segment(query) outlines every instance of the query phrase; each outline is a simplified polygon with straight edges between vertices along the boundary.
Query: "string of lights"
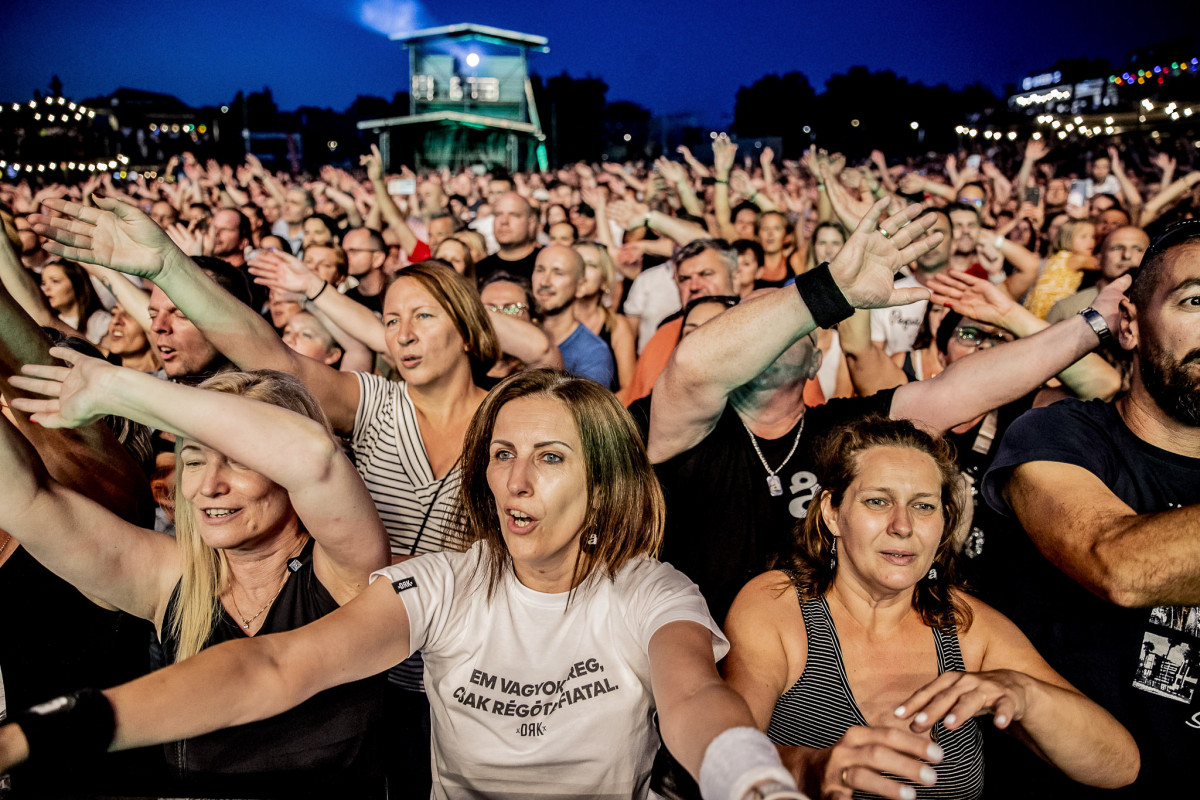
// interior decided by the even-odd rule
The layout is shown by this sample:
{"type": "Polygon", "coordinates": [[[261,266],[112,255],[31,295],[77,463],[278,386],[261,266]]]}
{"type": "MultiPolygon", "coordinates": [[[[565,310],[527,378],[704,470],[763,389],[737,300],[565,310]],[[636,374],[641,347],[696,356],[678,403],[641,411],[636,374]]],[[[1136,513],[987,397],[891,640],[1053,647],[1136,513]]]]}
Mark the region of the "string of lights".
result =
{"type": "Polygon", "coordinates": [[[26,104],[14,102],[10,104],[0,104],[0,114],[10,114],[16,112],[32,112],[34,121],[45,121],[51,123],[61,122],[66,123],[73,121],[78,122],[94,118],[97,112],[92,109],[68,100],[63,96],[30,99],[26,104]]]}
{"type": "Polygon", "coordinates": [[[1193,58],[1189,61],[1172,62],[1168,65],[1164,64],[1134,71],[1127,71],[1119,74],[1109,75],[1108,82],[1119,86],[1128,85],[1143,85],[1150,81],[1163,86],[1166,78],[1179,76],[1190,71],[1194,72],[1200,69],[1200,59],[1193,58]]]}

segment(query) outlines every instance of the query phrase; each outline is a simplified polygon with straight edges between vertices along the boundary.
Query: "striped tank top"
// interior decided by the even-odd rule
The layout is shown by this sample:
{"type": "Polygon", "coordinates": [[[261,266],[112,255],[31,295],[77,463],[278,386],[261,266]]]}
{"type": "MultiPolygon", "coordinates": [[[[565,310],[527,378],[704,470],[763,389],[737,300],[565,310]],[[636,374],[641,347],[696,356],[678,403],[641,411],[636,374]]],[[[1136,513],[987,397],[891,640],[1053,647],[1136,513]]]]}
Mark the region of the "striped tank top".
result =
{"type": "MultiPolygon", "coordinates": [[[[780,697],[774,708],[767,732],[770,739],[779,745],[799,745],[820,749],[834,745],[850,727],[868,725],[851,692],[836,631],[825,598],[801,601],[801,609],[807,634],[808,654],[804,670],[797,682],[780,697]]],[[[934,766],[938,777],[937,782],[932,788],[909,783],[915,789],[918,800],[969,800],[982,796],[984,775],[983,737],[976,720],[972,719],[957,729],[947,731],[939,721],[933,731],[933,738],[945,751],[943,763],[934,766]]],[[[934,631],[939,673],[965,670],[955,628],[934,631]]],[[[876,798],[873,794],[854,792],[854,798],[876,798]]]]}

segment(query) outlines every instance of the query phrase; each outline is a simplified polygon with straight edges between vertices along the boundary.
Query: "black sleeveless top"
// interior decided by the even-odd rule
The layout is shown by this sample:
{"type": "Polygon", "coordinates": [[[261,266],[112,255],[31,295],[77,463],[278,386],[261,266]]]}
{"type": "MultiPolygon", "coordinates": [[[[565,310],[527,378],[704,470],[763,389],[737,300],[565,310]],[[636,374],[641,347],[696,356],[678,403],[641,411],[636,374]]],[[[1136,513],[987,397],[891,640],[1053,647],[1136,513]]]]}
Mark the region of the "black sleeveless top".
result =
{"type": "MultiPolygon", "coordinates": [[[[801,601],[801,609],[807,634],[808,654],[804,671],[799,679],[776,703],[767,732],[773,742],[784,745],[799,745],[821,749],[834,745],[850,727],[868,725],[850,690],[835,628],[825,598],[801,601]]],[[[933,738],[944,750],[944,761],[934,766],[938,779],[935,786],[927,787],[902,781],[915,788],[918,800],[970,800],[982,795],[984,772],[983,736],[976,720],[972,719],[955,730],[946,730],[939,721],[933,731],[933,738]]],[[[939,673],[965,669],[955,628],[934,631],[939,673]]],[[[854,798],[873,798],[878,796],[855,791],[854,798]]]]}
{"type": "MultiPolygon", "coordinates": [[[[165,745],[170,769],[189,795],[252,797],[384,797],[384,780],[376,741],[382,718],[383,674],[326,690],[286,712],[267,719],[165,745]]],[[[259,635],[294,630],[331,612],[339,606],[314,574],[312,559],[314,543],[311,539],[300,554],[287,564],[291,574],[266,614],[259,635]]],[[[248,637],[242,627],[222,609],[205,647],[248,637]]],[[[163,625],[162,654],[167,664],[174,663],[178,644],[171,634],[180,588],[177,584],[170,599],[163,625]]]]}

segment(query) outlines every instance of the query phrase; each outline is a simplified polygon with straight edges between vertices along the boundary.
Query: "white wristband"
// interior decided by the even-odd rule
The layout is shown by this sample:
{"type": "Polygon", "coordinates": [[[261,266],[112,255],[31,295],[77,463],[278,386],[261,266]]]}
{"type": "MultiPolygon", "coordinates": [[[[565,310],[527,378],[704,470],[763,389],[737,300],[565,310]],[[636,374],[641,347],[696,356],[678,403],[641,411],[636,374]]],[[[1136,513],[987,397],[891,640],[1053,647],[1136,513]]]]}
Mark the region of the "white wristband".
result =
{"type": "Polygon", "coordinates": [[[751,727],[739,727],[725,730],[713,740],[706,749],[700,770],[701,795],[708,800],[743,800],[755,785],[768,780],[789,787],[795,786],[792,776],[782,764],[775,747],[763,732],[751,727]]]}
{"type": "Polygon", "coordinates": [[[997,235],[994,245],[994,249],[999,250],[1006,241],[1005,237],[1001,235],[997,235]]]}

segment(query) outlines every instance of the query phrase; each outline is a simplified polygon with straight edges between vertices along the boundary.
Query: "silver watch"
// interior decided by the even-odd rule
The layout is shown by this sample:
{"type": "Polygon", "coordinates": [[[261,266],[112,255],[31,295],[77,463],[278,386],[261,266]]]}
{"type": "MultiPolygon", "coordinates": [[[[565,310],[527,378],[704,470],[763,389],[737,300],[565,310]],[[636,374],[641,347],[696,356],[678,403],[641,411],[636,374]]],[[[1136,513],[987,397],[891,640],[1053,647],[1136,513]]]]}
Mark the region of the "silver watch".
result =
{"type": "Polygon", "coordinates": [[[1100,345],[1105,345],[1113,340],[1113,335],[1102,315],[1090,306],[1078,312],[1098,336],[1100,345]]]}

